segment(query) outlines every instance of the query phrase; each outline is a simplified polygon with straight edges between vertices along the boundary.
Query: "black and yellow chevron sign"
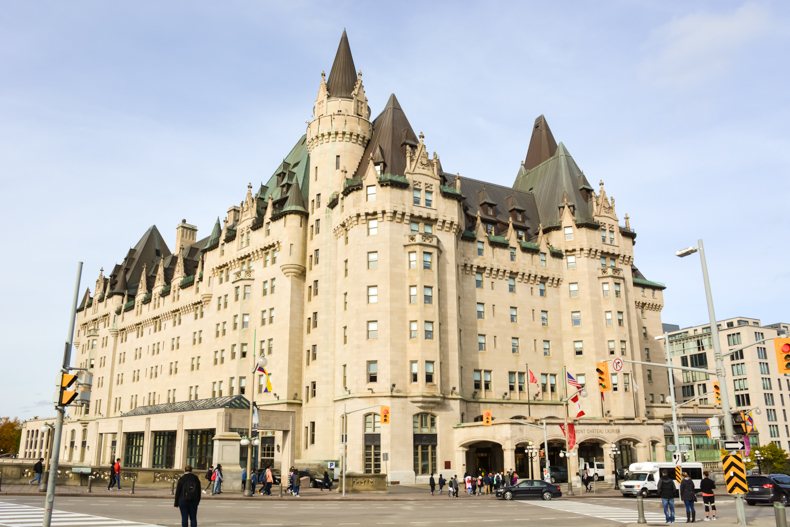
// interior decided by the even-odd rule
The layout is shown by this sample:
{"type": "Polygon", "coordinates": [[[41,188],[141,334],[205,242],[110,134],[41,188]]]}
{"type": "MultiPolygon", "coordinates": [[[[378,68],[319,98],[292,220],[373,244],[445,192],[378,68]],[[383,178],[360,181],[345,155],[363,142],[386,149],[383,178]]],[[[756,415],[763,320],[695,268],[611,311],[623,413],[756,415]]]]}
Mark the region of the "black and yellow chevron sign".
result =
{"type": "Polygon", "coordinates": [[[729,494],[746,494],[748,490],[745,467],[743,460],[739,454],[722,454],[722,462],[726,487],[729,494]]]}
{"type": "Polygon", "coordinates": [[[675,466],[675,479],[678,483],[679,485],[682,481],[682,471],[681,464],[680,466],[679,464],[675,466]]]}

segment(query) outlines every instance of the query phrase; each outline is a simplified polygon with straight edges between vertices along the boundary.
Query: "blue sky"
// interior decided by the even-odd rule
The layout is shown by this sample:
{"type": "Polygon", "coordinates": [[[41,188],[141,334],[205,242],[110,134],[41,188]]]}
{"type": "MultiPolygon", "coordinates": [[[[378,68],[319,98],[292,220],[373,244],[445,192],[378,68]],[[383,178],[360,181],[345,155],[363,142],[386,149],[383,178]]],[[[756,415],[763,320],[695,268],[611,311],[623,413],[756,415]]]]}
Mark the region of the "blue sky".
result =
{"type": "Polygon", "coordinates": [[[628,211],[637,234],[636,263],[648,278],[668,283],[663,321],[692,326],[707,319],[698,259],[676,259],[673,251],[705,239],[718,318],[753,315],[766,323],[790,320],[786,307],[790,278],[787,202],[790,198],[789,93],[790,10],[785,2],[617,0],[606,2],[356,2],[150,1],[0,2],[0,202],[6,233],[4,257],[0,260],[2,352],[7,366],[0,415],[47,415],[67,328],[76,262],[85,261],[82,290],[94,282],[100,267],[111,269],[152,223],[172,242],[176,224],[184,217],[207,235],[215,219],[243,198],[247,183],[263,182],[306,128],[322,70],[329,70],[341,31],[345,27],[375,115],[394,91],[415,129],[424,131],[429,148],[438,152],[446,170],[510,186],[526,151],[533,119],[544,113],[558,141],[563,141],[594,186],[603,178],[621,217],[628,211]]]}

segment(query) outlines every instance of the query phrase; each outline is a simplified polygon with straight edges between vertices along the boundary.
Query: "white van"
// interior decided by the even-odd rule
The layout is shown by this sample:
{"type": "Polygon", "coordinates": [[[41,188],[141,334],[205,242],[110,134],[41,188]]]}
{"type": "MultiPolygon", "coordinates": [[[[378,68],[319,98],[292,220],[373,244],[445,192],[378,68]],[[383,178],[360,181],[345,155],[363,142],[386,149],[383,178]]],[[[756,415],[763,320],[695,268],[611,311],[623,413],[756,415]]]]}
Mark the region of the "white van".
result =
{"type": "Polygon", "coordinates": [[[586,469],[588,474],[594,481],[603,481],[605,476],[604,463],[593,460],[587,461],[580,457],[579,464],[579,476],[580,478],[586,469]]]}
{"type": "MultiPolygon", "coordinates": [[[[645,496],[657,494],[657,486],[662,471],[669,471],[670,477],[674,480],[675,463],[669,462],[644,462],[642,463],[634,463],[629,466],[629,472],[626,478],[619,486],[623,496],[635,496],[640,495],[645,496]]],[[[701,463],[697,462],[685,462],[681,464],[681,471],[688,473],[694,484],[695,489],[699,489],[703,474],[703,467],[701,463]]],[[[679,488],[679,483],[675,482],[677,488],[679,488]]]]}

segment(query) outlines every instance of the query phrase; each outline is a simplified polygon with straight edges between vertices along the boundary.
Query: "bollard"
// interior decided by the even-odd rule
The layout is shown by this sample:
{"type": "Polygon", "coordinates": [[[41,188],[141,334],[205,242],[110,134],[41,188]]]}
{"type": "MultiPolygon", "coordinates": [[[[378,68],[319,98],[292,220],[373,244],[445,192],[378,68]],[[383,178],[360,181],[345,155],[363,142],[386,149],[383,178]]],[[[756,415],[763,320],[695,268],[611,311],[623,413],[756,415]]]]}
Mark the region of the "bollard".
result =
{"type": "Polygon", "coordinates": [[[3,472],[0,468],[0,491],[2,491],[2,486],[3,472]]]}
{"type": "Polygon", "coordinates": [[[92,493],[92,485],[94,477],[91,475],[89,476],[88,477],[88,487],[87,491],[88,493],[92,493]]]}
{"type": "Polygon", "coordinates": [[[175,493],[176,480],[174,478],[171,482],[171,495],[174,495],[175,493]]]}
{"type": "Polygon", "coordinates": [[[741,527],[747,527],[747,523],[745,511],[743,495],[738,493],[734,498],[735,503],[736,523],[741,527]]]}
{"type": "Polygon", "coordinates": [[[777,501],[773,503],[775,518],[775,523],[776,527],[787,527],[787,522],[786,517],[785,506],[781,502],[777,501]]]}
{"type": "Polygon", "coordinates": [[[135,490],[136,478],[135,476],[134,478],[132,478],[131,490],[131,494],[135,494],[135,490]]]}
{"type": "Polygon", "coordinates": [[[644,510],[644,498],[640,493],[637,497],[637,501],[638,519],[637,524],[646,524],[646,520],[644,510]]]}

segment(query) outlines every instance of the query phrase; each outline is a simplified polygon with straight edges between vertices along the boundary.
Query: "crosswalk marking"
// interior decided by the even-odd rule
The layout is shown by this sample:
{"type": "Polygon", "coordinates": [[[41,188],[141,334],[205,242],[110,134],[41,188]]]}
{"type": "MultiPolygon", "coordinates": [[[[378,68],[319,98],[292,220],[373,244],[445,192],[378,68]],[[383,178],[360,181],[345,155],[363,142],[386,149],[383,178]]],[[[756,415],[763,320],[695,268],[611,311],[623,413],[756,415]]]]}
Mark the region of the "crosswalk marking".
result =
{"type": "MultiPolygon", "coordinates": [[[[553,510],[558,511],[604,519],[622,523],[636,523],[638,518],[635,501],[632,509],[617,507],[592,504],[588,502],[583,502],[568,500],[553,500],[551,501],[539,501],[519,502],[538,506],[553,510]]],[[[649,512],[645,511],[645,517],[647,522],[658,522],[663,524],[665,520],[663,513],[649,512]]]]}
{"type": "MultiPolygon", "coordinates": [[[[92,515],[57,510],[53,510],[51,526],[56,527],[158,527],[158,526],[130,521],[92,515]]],[[[0,527],[36,527],[42,525],[44,513],[44,508],[6,502],[0,502],[0,527]]]]}

